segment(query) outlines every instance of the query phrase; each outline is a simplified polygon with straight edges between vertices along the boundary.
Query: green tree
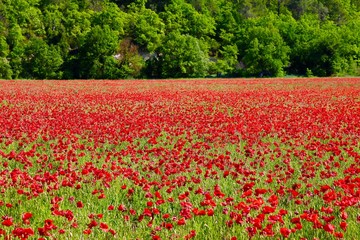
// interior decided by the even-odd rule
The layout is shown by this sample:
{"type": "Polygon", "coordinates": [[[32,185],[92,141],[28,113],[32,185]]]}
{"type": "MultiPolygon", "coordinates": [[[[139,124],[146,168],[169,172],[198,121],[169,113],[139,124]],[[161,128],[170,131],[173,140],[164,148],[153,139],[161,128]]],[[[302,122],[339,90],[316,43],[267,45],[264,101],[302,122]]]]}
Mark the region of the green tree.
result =
{"type": "Polygon", "coordinates": [[[317,15],[312,15],[306,14],[298,21],[296,33],[297,33],[292,42],[291,63],[289,70],[292,73],[300,75],[306,75],[308,71],[317,76],[343,75],[348,71],[353,73],[356,72],[356,67],[358,56],[358,47],[359,41],[357,40],[359,36],[356,30],[358,23],[346,25],[341,27],[336,24],[332,21],[323,21],[318,19],[317,15]]]}
{"type": "Polygon", "coordinates": [[[227,76],[281,76],[287,73],[300,75],[312,74],[320,76],[359,74],[359,37],[360,2],[355,0],[168,0],[1,0],[0,7],[0,78],[131,78],[147,76],[152,77],[187,77],[219,74],[227,76]]]}
{"type": "MultiPolygon", "coordinates": [[[[84,43],[80,46],[79,51],[79,57],[77,61],[79,61],[78,69],[79,73],[79,78],[93,78],[97,79],[101,78],[105,78],[106,74],[105,69],[105,63],[108,57],[115,55],[118,45],[118,36],[116,31],[111,30],[109,26],[105,25],[104,27],[98,26],[93,27],[87,34],[84,39],[84,43]]],[[[109,68],[109,66],[106,67],[109,68]]]]}
{"type": "Polygon", "coordinates": [[[43,1],[44,27],[46,32],[47,38],[43,39],[50,45],[54,45],[58,47],[64,62],[62,65],[61,70],[63,73],[63,78],[69,79],[74,78],[79,78],[79,51],[80,47],[84,41],[84,39],[91,28],[92,18],[95,13],[94,11],[89,9],[87,4],[83,1],[61,0],[50,0],[45,4],[43,1]]]}
{"type": "Polygon", "coordinates": [[[42,19],[42,13],[38,7],[39,0],[3,0],[2,7],[0,10],[2,16],[7,20],[5,20],[9,25],[14,24],[18,24],[22,30],[24,36],[28,38],[28,39],[35,36],[44,36],[45,34],[42,19]]]}
{"type": "Polygon", "coordinates": [[[125,29],[127,24],[128,26],[129,22],[129,14],[126,13],[121,10],[117,5],[113,3],[109,3],[105,1],[103,4],[102,9],[101,11],[96,12],[92,14],[91,25],[94,26],[102,26],[108,25],[111,30],[116,32],[119,36],[124,36],[125,34],[125,29]]]}
{"type": "Polygon", "coordinates": [[[63,62],[61,55],[58,50],[55,46],[48,46],[45,41],[39,38],[34,38],[26,45],[24,53],[24,57],[22,61],[23,69],[21,76],[25,78],[36,79],[57,79],[62,77],[62,72],[59,70],[63,62]]]}
{"type": "Polygon", "coordinates": [[[191,4],[187,3],[183,0],[173,0],[171,4],[165,6],[165,12],[161,13],[161,16],[166,26],[166,32],[170,32],[177,31],[183,34],[188,34],[196,38],[200,39],[204,39],[215,34],[215,20],[211,16],[197,12],[195,8],[191,4]]]}
{"type": "Polygon", "coordinates": [[[239,62],[238,57],[239,52],[237,44],[236,45],[237,34],[239,30],[239,25],[241,20],[233,3],[227,1],[221,2],[221,8],[219,5],[218,11],[214,17],[216,24],[216,33],[215,38],[217,45],[213,46],[210,51],[212,54],[211,56],[213,60],[211,63],[211,73],[214,74],[215,73],[223,75],[232,75],[236,72],[236,68],[239,62]]]}
{"type": "Polygon", "coordinates": [[[12,71],[12,78],[16,79],[20,77],[23,70],[22,65],[22,60],[24,56],[25,47],[26,43],[25,41],[26,39],[22,34],[22,30],[20,26],[18,24],[14,23],[10,23],[9,26],[7,36],[7,41],[9,48],[10,51],[8,55],[9,60],[12,71]]]}
{"type": "Polygon", "coordinates": [[[145,2],[140,1],[136,4],[132,4],[130,8],[129,17],[129,32],[128,36],[139,46],[144,50],[150,52],[154,52],[158,47],[161,43],[164,36],[164,28],[165,26],[161,19],[156,12],[152,10],[145,7],[145,2]]]}
{"type": "Polygon", "coordinates": [[[12,72],[10,64],[7,58],[9,53],[9,47],[4,36],[0,36],[0,79],[11,79],[12,76],[12,72]]]}
{"type": "Polygon", "coordinates": [[[326,19],[332,20],[333,21],[337,23],[344,23],[348,20],[351,9],[351,1],[349,0],[319,0],[319,5],[322,4],[327,14],[326,19]]]}
{"type": "Polygon", "coordinates": [[[339,76],[350,75],[360,75],[360,19],[355,19],[350,21],[345,25],[341,26],[338,30],[338,34],[339,38],[334,48],[335,52],[332,58],[332,67],[334,74],[339,76]]]}
{"type": "Polygon", "coordinates": [[[276,77],[285,75],[284,68],[288,67],[290,49],[282,37],[276,25],[277,17],[271,13],[268,17],[249,19],[245,20],[240,31],[239,36],[238,44],[240,59],[244,66],[243,72],[245,76],[269,76],[276,77]]]}
{"type": "Polygon", "coordinates": [[[207,75],[207,71],[209,66],[209,58],[207,53],[208,49],[201,42],[201,41],[192,36],[180,34],[179,32],[171,32],[166,38],[163,44],[160,49],[158,64],[160,64],[161,77],[166,78],[176,78],[203,77],[207,75]]]}
{"type": "Polygon", "coordinates": [[[234,6],[237,10],[238,13],[244,18],[251,18],[255,17],[266,16],[269,11],[268,6],[269,8],[269,3],[273,2],[270,0],[234,0],[234,6]]]}

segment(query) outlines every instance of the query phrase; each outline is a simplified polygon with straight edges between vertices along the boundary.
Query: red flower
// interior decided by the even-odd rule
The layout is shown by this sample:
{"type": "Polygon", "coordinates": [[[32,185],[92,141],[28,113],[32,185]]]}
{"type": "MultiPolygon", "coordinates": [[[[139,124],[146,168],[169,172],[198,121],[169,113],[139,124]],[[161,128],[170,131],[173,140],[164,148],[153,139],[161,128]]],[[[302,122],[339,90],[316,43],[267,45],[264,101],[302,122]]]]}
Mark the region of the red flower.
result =
{"type": "Polygon", "coordinates": [[[324,230],[331,233],[334,232],[335,228],[332,224],[329,223],[323,226],[323,228],[324,230]]]}
{"type": "Polygon", "coordinates": [[[207,210],[207,215],[209,216],[213,216],[214,215],[214,211],[213,208],[211,208],[207,210]]]}
{"type": "Polygon", "coordinates": [[[120,206],[119,204],[118,210],[120,211],[124,211],[122,212],[126,211],[126,209],[125,205],[121,204],[120,206]]]}
{"type": "Polygon", "coordinates": [[[256,196],[261,195],[266,193],[268,191],[265,189],[255,189],[255,194],[256,196]]]}
{"type": "Polygon", "coordinates": [[[116,233],[117,232],[113,229],[109,229],[109,232],[114,236],[116,233]]]}
{"type": "Polygon", "coordinates": [[[49,230],[56,229],[57,227],[53,224],[53,220],[49,219],[46,219],[44,222],[44,227],[49,230]]]}
{"type": "Polygon", "coordinates": [[[283,237],[288,238],[291,233],[291,230],[287,228],[280,228],[280,232],[282,236],[283,234],[283,237]]]}
{"type": "Polygon", "coordinates": [[[348,224],[344,221],[343,220],[340,224],[340,227],[345,231],[346,231],[348,224]]]}
{"type": "Polygon", "coordinates": [[[348,214],[344,211],[342,212],[341,213],[341,217],[344,221],[345,220],[348,218],[348,214]]]}
{"type": "Polygon", "coordinates": [[[248,233],[248,234],[250,237],[251,238],[256,234],[257,230],[255,227],[247,227],[246,229],[248,233]]]}
{"type": "Polygon", "coordinates": [[[173,227],[174,226],[170,223],[166,223],[165,226],[166,229],[171,230],[173,227]]]}
{"type": "Polygon", "coordinates": [[[189,234],[184,237],[186,240],[188,239],[192,239],[193,238],[196,236],[196,231],[195,230],[191,230],[189,234]]]}
{"type": "Polygon", "coordinates": [[[45,227],[41,227],[43,228],[38,228],[38,232],[40,236],[51,236],[50,232],[48,231],[50,230],[45,227]]]}
{"type": "Polygon", "coordinates": [[[30,223],[29,219],[32,217],[32,213],[28,212],[25,212],[22,216],[23,223],[26,224],[30,224],[30,223]]]}
{"type": "Polygon", "coordinates": [[[94,220],[93,220],[88,224],[88,228],[90,229],[97,226],[99,224],[94,220]]]}
{"type": "Polygon", "coordinates": [[[301,222],[299,217],[295,217],[297,218],[292,218],[291,220],[291,224],[292,223],[296,224],[301,222]]]}
{"type": "Polygon", "coordinates": [[[101,222],[100,225],[100,229],[105,232],[107,232],[109,229],[108,225],[105,223],[101,222]]]}
{"type": "Polygon", "coordinates": [[[278,204],[278,197],[275,195],[273,195],[269,197],[268,201],[272,207],[276,207],[278,204]]]}
{"type": "Polygon", "coordinates": [[[283,216],[287,214],[288,212],[288,211],[284,209],[280,209],[279,211],[279,215],[283,216]]]}
{"type": "Polygon", "coordinates": [[[25,239],[29,238],[29,237],[34,235],[34,232],[32,228],[15,228],[12,232],[12,234],[16,237],[20,238],[21,239],[25,239]]]}
{"type": "Polygon", "coordinates": [[[180,219],[177,221],[178,226],[179,225],[185,225],[186,222],[184,217],[180,219]]]}
{"type": "Polygon", "coordinates": [[[98,199],[102,199],[106,198],[106,197],[104,193],[101,193],[98,197],[98,199]]]}
{"type": "Polygon", "coordinates": [[[150,209],[146,208],[145,208],[143,212],[144,217],[145,216],[152,217],[152,211],[150,209]]]}
{"type": "Polygon", "coordinates": [[[4,220],[3,220],[2,224],[3,226],[7,226],[8,227],[13,225],[13,219],[12,218],[8,218],[4,220]]]}
{"type": "Polygon", "coordinates": [[[273,230],[273,224],[268,224],[262,231],[261,233],[265,236],[274,236],[275,234],[273,230]]]}
{"type": "Polygon", "coordinates": [[[83,203],[80,201],[77,202],[77,207],[79,208],[83,208],[84,204],[83,206],[83,203]]]}
{"type": "Polygon", "coordinates": [[[275,212],[276,208],[267,206],[264,206],[263,210],[262,211],[263,214],[267,214],[275,212]]]}

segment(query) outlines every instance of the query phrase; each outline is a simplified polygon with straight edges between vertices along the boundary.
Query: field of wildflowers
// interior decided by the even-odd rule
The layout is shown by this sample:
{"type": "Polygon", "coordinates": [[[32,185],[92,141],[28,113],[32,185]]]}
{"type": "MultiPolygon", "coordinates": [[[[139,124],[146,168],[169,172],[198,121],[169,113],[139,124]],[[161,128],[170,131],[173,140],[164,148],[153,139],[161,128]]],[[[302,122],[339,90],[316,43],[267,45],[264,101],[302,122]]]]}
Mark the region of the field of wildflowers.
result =
{"type": "Polygon", "coordinates": [[[0,81],[0,238],[9,239],[259,239],[358,239],[360,231],[360,78],[328,78],[324,79],[275,79],[247,80],[239,79],[148,81],[0,81]]]}

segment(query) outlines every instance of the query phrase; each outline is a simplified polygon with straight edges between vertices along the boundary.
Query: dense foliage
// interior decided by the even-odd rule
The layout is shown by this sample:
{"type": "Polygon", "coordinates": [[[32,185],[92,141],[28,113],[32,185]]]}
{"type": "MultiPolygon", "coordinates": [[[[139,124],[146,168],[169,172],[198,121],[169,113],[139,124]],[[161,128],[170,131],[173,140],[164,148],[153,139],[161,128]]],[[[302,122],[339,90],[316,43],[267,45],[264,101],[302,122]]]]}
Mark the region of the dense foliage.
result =
{"type": "Polygon", "coordinates": [[[286,75],[315,76],[331,76],[360,75],[360,4],[358,0],[166,0],[159,1],[147,0],[1,0],[0,8],[0,78],[9,79],[23,78],[38,79],[106,78],[110,79],[127,78],[158,78],[224,76],[282,76],[286,75]]]}

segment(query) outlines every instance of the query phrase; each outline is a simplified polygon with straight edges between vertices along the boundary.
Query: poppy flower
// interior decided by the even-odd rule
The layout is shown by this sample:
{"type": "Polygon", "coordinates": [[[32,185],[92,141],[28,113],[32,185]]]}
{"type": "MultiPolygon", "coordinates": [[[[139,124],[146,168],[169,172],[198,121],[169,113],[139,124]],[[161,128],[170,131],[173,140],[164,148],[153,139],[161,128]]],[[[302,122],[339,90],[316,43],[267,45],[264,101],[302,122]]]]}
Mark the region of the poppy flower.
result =
{"type": "Polygon", "coordinates": [[[292,229],[284,228],[280,228],[280,232],[281,234],[284,238],[288,238],[290,235],[292,231],[290,230],[292,229]]]}
{"type": "Polygon", "coordinates": [[[13,225],[13,219],[11,218],[7,218],[3,220],[2,223],[3,226],[9,227],[13,225]]]}
{"type": "Polygon", "coordinates": [[[78,201],[76,204],[78,208],[83,208],[84,205],[83,204],[81,201],[78,201]]]}
{"type": "Polygon", "coordinates": [[[332,224],[328,223],[324,225],[323,228],[324,230],[331,233],[334,232],[335,228],[332,224]]]}

